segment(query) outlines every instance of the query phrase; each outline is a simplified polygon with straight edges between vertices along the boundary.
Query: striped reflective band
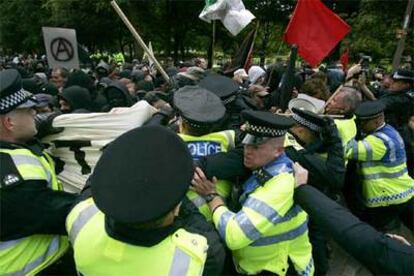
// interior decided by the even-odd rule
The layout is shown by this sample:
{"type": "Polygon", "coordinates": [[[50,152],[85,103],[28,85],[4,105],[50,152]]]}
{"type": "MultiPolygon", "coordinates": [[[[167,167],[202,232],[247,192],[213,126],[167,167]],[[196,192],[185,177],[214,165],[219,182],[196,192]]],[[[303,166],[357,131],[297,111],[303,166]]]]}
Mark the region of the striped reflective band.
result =
{"type": "Polygon", "coordinates": [[[191,199],[191,200],[197,208],[201,207],[202,205],[206,204],[206,202],[203,197],[202,197],[198,195],[195,198],[191,199]]]}
{"type": "Polygon", "coordinates": [[[350,157],[354,160],[358,160],[358,143],[354,140],[353,139],[352,148],[352,157],[350,157]]]}
{"type": "Polygon", "coordinates": [[[361,165],[362,168],[368,168],[377,166],[388,167],[396,167],[402,165],[406,163],[406,159],[404,158],[405,159],[397,160],[394,162],[375,161],[366,162],[362,162],[361,165]]]}
{"type": "Polygon", "coordinates": [[[224,135],[225,135],[227,140],[229,144],[228,145],[228,150],[231,149],[233,149],[235,146],[235,144],[232,131],[223,131],[224,135]]]}
{"type": "Polygon", "coordinates": [[[363,176],[365,180],[383,179],[390,179],[399,177],[407,173],[407,167],[404,167],[403,169],[397,172],[391,173],[380,173],[368,174],[364,174],[363,176]]]}
{"type": "Polygon", "coordinates": [[[251,246],[265,246],[270,245],[289,240],[292,240],[300,236],[305,233],[308,229],[307,224],[307,220],[302,223],[302,224],[295,228],[287,232],[275,235],[261,238],[252,243],[251,246]]]}
{"type": "Polygon", "coordinates": [[[367,203],[368,205],[378,203],[387,202],[391,202],[395,200],[402,199],[411,196],[413,193],[414,195],[414,187],[411,188],[401,193],[400,193],[392,195],[388,195],[372,198],[367,199],[367,203]]]}
{"type": "Polygon", "coordinates": [[[390,137],[383,133],[379,132],[380,133],[375,133],[374,135],[384,141],[389,151],[389,157],[391,162],[395,162],[396,160],[396,146],[394,142],[390,137]]]}
{"type": "Polygon", "coordinates": [[[69,233],[69,238],[73,246],[77,236],[81,230],[86,224],[98,211],[98,209],[95,204],[92,204],[80,212],[78,216],[73,223],[69,233]]]}
{"type": "Polygon", "coordinates": [[[304,271],[300,272],[299,275],[302,276],[306,276],[311,275],[312,269],[314,265],[313,258],[311,258],[304,271]]]}
{"type": "Polygon", "coordinates": [[[292,206],[289,210],[285,215],[286,216],[280,216],[277,212],[276,210],[275,210],[266,203],[253,197],[248,197],[245,202],[243,206],[251,209],[267,218],[269,222],[275,224],[287,221],[291,219],[297,215],[302,209],[297,205],[292,206]]]}
{"type": "Polygon", "coordinates": [[[11,158],[12,158],[15,165],[17,166],[26,165],[30,165],[39,167],[43,170],[45,171],[47,177],[48,187],[50,187],[51,189],[52,183],[52,176],[50,171],[44,167],[40,160],[35,157],[30,155],[18,154],[10,154],[11,158]]]}
{"type": "Polygon", "coordinates": [[[12,240],[8,241],[0,242],[0,250],[5,250],[15,246],[16,245],[22,242],[26,239],[28,238],[26,236],[25,238],[15,239],[17,240],[12,240]]]}
{"type": "Polygon", "coordinates": [[[262,234],[257,230],[255,226],[248,217],[246,213],[242,211],[235,216],[235,220],[247,238],[248,238],[252,241],[254,241],[260,238],[262,234]]]}
{"type": "Polygon", "coordinates": [[[25,275],[29,273],[33,270],[37,268],[39,266],[51,256],[58,252],[60,243],[60,239],[57,235],[51,242],[48,247],[47,251],[45,253],[26,265],[22,270],[8,274],[8,275],[12,276],[16,276],[25,275]]]}
{"type": "Polygon", "coordinates": [[[225,211],[220,217],[218,225],[218,231],[220,235],[225,242],[226,239],[226,228],[229,220],[232,218],[233,214],[233,213],[229,211],[225,211]]]}
{"type": "Polygon", "coordinates": [[[366,156],[365,160],[367,161],[371,161],[373,158],[373,153],[371,145],[365,140],[362,140],[362,142],[365,148],[366,152],[366,156]]]}
{"type": "Polygon", "coordinates": [[[180,276],[187,275],[187,274],[191,260],[191,257],[182,250],[181,249],[177,247],[175,250],[171,267],[169,274],[171,276],[180,276]]]}

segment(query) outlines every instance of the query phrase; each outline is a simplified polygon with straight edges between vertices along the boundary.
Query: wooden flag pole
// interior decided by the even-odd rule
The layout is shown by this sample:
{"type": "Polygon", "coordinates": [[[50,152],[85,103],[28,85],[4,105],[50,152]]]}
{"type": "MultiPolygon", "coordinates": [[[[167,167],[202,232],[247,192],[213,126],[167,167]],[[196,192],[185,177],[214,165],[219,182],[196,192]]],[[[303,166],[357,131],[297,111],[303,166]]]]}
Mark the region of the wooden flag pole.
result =
{"type": "Polygon", "coordinates": [[[170,79],[158,61],[150,51],[138,33],[132,25],[128,19],[118,5],[115,0],[111,1],[112,6],[122,20],[130,31],[139,44],[143,49],[148,56],[153,60],[157,68],[161,74],[164,79],[168,82],[170,79]]]}
{"type": "Polygon", "coordinates": [[[393,71],[397,70],[399,68],[402,54],[404,49],[407,33],[411,15],[413,10],[414,4],[414,0],[409,0],[408,4],[407,5],[404,17],[403,27],[401,37],[398,42],[398,45],[395,53],[393,59],[392,68],[393,66],[393,71]]]}
{"type": "Polygon", "coordinates": [[[216,33],[216,20],[213,20],[212,27],[212,35],[211,52],[211,64],[208,65],[208,69],[209,68],[213,69],[214,67],[214,55],[215,51],[216,33]]]}

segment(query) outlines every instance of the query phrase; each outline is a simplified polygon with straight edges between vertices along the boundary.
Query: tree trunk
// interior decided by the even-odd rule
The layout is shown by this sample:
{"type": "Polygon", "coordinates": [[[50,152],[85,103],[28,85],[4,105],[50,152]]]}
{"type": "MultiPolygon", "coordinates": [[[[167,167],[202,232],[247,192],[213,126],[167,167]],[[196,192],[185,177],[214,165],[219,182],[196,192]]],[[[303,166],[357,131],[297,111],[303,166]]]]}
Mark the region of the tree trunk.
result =
{"type": "Polygon", "coordinates": [[[265,63],[267,51],[267,48],[270,36],[271,33],[270,22],[264,22],[264,24],[262,24],[264,32],[263,35],[260,53],[260,66],[264,67],[265,63]]]}

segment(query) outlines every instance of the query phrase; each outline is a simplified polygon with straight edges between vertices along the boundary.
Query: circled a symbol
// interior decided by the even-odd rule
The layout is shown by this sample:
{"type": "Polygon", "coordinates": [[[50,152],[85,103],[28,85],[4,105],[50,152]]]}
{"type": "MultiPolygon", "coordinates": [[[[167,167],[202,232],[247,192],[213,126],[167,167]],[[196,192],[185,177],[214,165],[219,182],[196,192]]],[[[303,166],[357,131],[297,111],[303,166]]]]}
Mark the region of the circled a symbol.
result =
{"type": "Polygon", "coordinates": [[[66,38],[58,37],[54,39],[53,39],[50,44],[51,53],[53,57],[56,61],[66,62],[71,60],[73,58],[74,54],[74,50],[72,45],[70,41],[69,42],[66,38]]]}

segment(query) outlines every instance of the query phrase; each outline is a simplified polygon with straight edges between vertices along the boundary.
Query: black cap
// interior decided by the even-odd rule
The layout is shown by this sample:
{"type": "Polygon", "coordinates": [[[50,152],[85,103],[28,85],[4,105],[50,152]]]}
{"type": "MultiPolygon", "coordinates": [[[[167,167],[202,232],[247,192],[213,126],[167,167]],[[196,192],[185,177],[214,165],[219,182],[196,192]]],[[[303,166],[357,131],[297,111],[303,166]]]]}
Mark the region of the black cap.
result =
{"type": "Polygon", "coordinates": [[[400,69],[402,70],[398,70],[393,73],[392,78],[395,80],[399,80],[409,82],[414,82],[414,71],[404,70],[400,69]]]}
{"type": "Polygon", "coordinates": [[[104,151],[97,164],[91,177],[92,196],[98,208],[109,217],[120,223],[141,223],[151,221],[161,217],[175,208],[184,197],[193,175],[193,161],[185,143],[173,132],[161,126],[144,126],[126,132],[111,143],[104,151]]]}
{"type": "Polygon", "coordinates": [[[199,127],[208,126],[218,122],[224,117],[226,109],[220,99],[216,95],[209,91],[198,86],[185,86],[174,93],[174,105],[177,109],[184,120],[194,127],[199,127]]]}
{"type": "Polygon", "coordinates": [[[293,114],[292,117],[295,121],[296,123],[301,125],[311,130],[316,132],[320,132],[326,123],[322,117],[315,113],[307,110],[300,109],[293,107],[292,110],[293,114]]]}
{"type": "Polygon", "coordinates": [[[33,94],[37,94],[40,93],[40,89],[35,79],[33,78],[24,78],[26,79],[22,79],[22,85],[23,89],[33,94]]]}
{"type": "Polygon", "coordinates": [[[199,86],[200,86],[212,92],[218,96],[222,100],[224,104],[227,104],[234,101],[237,93],[239,89],[239,85],[233,80],[227,77],[219,75],[209,75],[200,81],[199,86]]]}
{"type": "Polygon", "coordinates": [[[275,114],[269,112],[261,111],[246,110],[242,112],[242,117],[245,122],[244,126],[244,130],[247,134],[241,143],[246,144],[261,144],[267,141],[269,138],[280,137],[286,134],[289,128],[293,126],[294,122],[291,118],[275,114]]]}
{"type": "Polygon", "coordinates": [[[51,83],[49,83],[42,85],[40,88],[40,93],[47,94],[54,96],[58,95],[59,91],[55,84],[51,83]]]}
{"type": "Polygon", "coordinates": [[[90,93],[87,89],[80,86],[74,85],[63,89],[62,93],[58,95],[60,96],[59,97],[65,100],[70,106],[72,110],[73,111],[79,109],[85,109],[89,110],[91,107],[91,102],[92,102],[90,93]]]}
{"type": "Polygon", "coordinates": [[[36,102],[33,95],[27,91],[22,88],[22,80],[20,75],[18,71],[14,69],[8,69],[0,72],[0,114],[5,114],[17,108],[30,108],[35,106],[36,102]]]}
{"type": "Polygon", "coordinates": [[[365,102],[361,103],[357,109],[356,108],[355,114],[358,120],[368,120],[376,118],[382,114],[384,114],[383,113],[385,109],[385,105],[380,101],[368,101],[370,102],[365,102]]]}

